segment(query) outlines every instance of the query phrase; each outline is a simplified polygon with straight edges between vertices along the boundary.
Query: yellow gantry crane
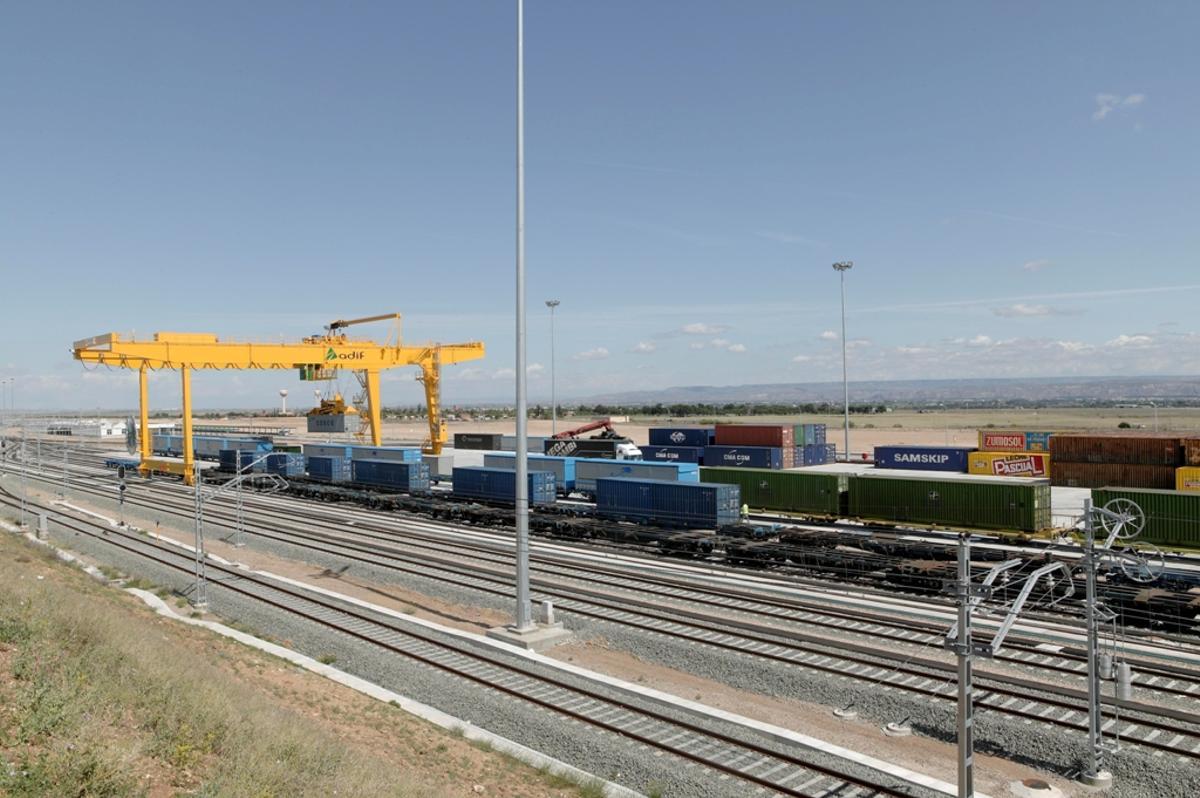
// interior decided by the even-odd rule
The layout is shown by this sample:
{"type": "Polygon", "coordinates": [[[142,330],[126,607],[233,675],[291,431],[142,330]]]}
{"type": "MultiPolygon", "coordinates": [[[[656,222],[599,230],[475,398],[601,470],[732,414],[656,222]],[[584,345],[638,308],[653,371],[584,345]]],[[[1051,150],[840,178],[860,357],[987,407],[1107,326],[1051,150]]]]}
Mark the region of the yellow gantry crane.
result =
{"type": "Polygon", "coordinates": [[[440,367],[484,357],[483,342],[403,346],[400,334],[400,314],[387,314],[365,318],[335,321],[326,326],[323,334],[306,337],[297,343],[250,342],[223,342],[215,334],[156,332],[150,341],[126,340],[114,332],[74,342],[72,355],[82,362],[139,370],[140,445],[141,469],[180,473],[189,485],[193,479],[194,457],[192,429],[191,378],[192,370],[255,369],[297,369],[304,380],[333,379],[341,369],[353,371],[363,387],[366,412],[360,415],[374,446],[381,445],[379,373],[385,369],[415,365],[420,368],[428,408],[429,438],[422,447],[426,453],[440,454],[447,435],[440,416],[440,367]],[[162,369],[180,370],[182,384],[183,462],[153,461],[149,428],[148,371],[162,369]],[[352,340],[342,331],[352,325],[391,319],[395,324],[395,335],[382,344],[367,340],[352,340]]]}

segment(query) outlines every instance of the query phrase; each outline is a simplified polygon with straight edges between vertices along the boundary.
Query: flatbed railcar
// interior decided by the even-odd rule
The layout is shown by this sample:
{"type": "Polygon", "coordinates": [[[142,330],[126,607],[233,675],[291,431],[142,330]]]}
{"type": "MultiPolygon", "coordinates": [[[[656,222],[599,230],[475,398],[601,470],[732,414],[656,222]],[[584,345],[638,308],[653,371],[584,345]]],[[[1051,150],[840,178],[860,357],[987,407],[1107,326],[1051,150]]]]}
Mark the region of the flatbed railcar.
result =
{"type": "MultiPolygon", "coordinates": [[[[766,535],[762,524],[734,523],[715,529],[679,529],[600,517],[593,507],[578,502],[560,502],[530,507],[529,525],[532,535],[651,550],[665,555],[701,558],[718,557],[731,566],[781,568],[804,574],[872,587],[929,595],[940,594],[943,585],[955,577],[955,567],[946,554],[953,547],[939,547],[924,541],[865,535],[848,536],[833,530],[816,530],[792,526],[775,527],[766,535]]],[[[335,502],[351,502],[387,512],[407,512],[454,523],[506,530],[512,526],[512,505],[487,504],[440,490],[406,494],[380,486],[325,482],[309,478],[289,479],[288,492],[307,498],[335,502]]],[[[1145,585],[1122,583],[1118,575],[1110,574],[1100,588],[1106,600],[1129,624],[1184,632],[1193,631],[1200,613],[1200,597],[1188,590],[1192,585],[1172,585],[1170,589],[1147,590],[1145,585]]],[[[977,548],[973,569],[980,578],[990,566],[986,561],[1003,554],[977,548]]],[[[1065,595],[1068,582],[1064,580],[1053,588],[1053,597],[1065,595]]],[[[1011,587],[1002,579],[996,586],[1001,596],[1011,587]]],[[[1041,563],[1045,558],[1029,558],[1030,567],[1041,563]]],[[[1082,585],[1075,585],[1076,595],[1082,595],[1082,585]]]]}

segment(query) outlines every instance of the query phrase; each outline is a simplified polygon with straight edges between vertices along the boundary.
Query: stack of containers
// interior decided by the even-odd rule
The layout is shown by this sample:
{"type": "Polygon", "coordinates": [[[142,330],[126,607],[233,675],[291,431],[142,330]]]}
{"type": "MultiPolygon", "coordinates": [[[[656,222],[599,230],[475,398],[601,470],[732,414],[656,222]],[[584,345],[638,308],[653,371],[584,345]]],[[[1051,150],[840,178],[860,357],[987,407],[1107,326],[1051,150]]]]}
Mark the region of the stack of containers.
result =
{"type": "Polygon", "coordinates": [[[1113,434],[1056,434],[1050,439],[1053,485],[1094,488],[1112,486],[1171,490],[1176,487],[1176,471],[1184,464],[1182,440],[1177,436],[1144,433],[1131,435],[1113,434]]]}
{"type": "Polygon", "coordinates": [[[740,493],[737,485],[693,482],[667,482],[652,480],[613,477],[598,479],[596,485],[596,512],[598,516],[615,519],[648,522],[663,526],[714,529],[740,521],[740,493]]]}
{"type": "Polygon", "coordinates": [[[793,426],[795,443],[797,447],[803,446],[825,444],[827,441],[827,428],[826,424],[808,423],[798,424],[793,426]]]}
{"type": "Polygon", "coordinates": [[[1182,456],[1183,464],[1176,472],[1176,482],[1175,489],[1179,491],[1200,492],[1200,438],[1186,438],[1181,441],[1182,456]]]}
{"type": "Polygon", "coordinates": [[[715,430],[711,428],[681,428],[650,428],[649,433],[649,446],[640,447],[646,460],[703,464],[704,448],[714,443],[715,430]]]}
{"type": "Polygon", "coordinates": [[[793,434],[795,442],[793,453],[793,467],[821,465],[836,461],[836,445],[826,444],[825,425],[811,424],[795,425],[793,434]]]}
{"type": "Polygon", "coordinates": [[[1043,431],[991,430],[979,430],[979,450],[983,452],[1031,452],[1050,453],[1050,440],[1054,433],[1043,431]]]}
{"type": "Polygon", "coordinates": [[[351,459],[351,480],[356,483],[380,486],[408,492],[424,492],[430,490],[430,468],[423,462],[408,462],[397,460],[383,460],[351,459]]]}
{"type": "MultiPolygon", "coordinates": [[[[509,504],[515,504],[515,471],[506,469],[481,467],[456,467],[453,471],[453,496],[509,504]]],[[[556,500],[556,491],[553,473],[548,471],[529,471],[527,475],[528,483],[528,495],[530,504],[553,504],[556,500]]]]}
{"type": "Polygon", "coordinates": [[[266,457],[266,472],[285,477],[292,477],[303,476],[305,471],[305,455],[292,453],[277,453],[273,452],[266,457]]]}
{"type": "Polygon", "coordinates": [[[303,444],[302,449],[305,460],[305,468],[311,478],[337,482],[349,480],[350,476],[350,463],[353,446],[342,444],[303,444]]]}
{"type": "Polygon", "coordinates": [[[777,425],[717,424],[714,434],[715,445],[706,446],[704,453],[704,461],[707,466],[750,467],[778,469],[795,467],[795,435],[793,426],[777,425]]]}
{"type": "Polygon", "coordinates": [[[417,463],[422,462],[422,454],[420,448],[352,446],[350,450],[350,460],[367,460],[417,463]]]}
{"type": "Polygon", "coordinates": [[[1043,478],[1050,476],[1050,440],[1053,433],[1041,431],[999,430],[979,430],[979,450],[971,454],[968,464],[968,474],[1043,478]]]}
{"type": "Polygon", "coordinates": [[[594,459],[579,458],[575,463],[575,490],[582,493],[594,494],[598,480],[604,478],[621,477],[660,481],[685,482],[699,482],[699,465],[691,463],[594,459]]]}
{"type": "Polygon", "coordinates": [[[896,469],[965,473],[968,469],[968,459],[974,449],[958,447],[900,445],[902,446],[875,446],[874,451],[875,468],[896,469]]]}
{"type": "Polygon", "coordinates": [[[836,462],[836,444],[831,444],[821,443],[817,444],[807,444],[795,447],[795,466],[813,466],[836,462]]]}
{"type": "Polygon", "coordinates": [[[349,481],[351,474],[350,460],[342,457],[318,455],[306,455],[306,467],[309,477],[313,479],[331,482],[340,482],[349,481]]]}
{"type": "MultiPolygon", "coordinates": [[[[575,489],[576,475],[576,458],[548,456],[544,455],[528,454],[527,458],[531,470],[549,471],[554,473],[556,488],[560,493],[567,494],[575,489]]],[[[483,465],[489,468],[498,468],[515,471],[516,453],[490,453],[485,455],[483,465]]]]}

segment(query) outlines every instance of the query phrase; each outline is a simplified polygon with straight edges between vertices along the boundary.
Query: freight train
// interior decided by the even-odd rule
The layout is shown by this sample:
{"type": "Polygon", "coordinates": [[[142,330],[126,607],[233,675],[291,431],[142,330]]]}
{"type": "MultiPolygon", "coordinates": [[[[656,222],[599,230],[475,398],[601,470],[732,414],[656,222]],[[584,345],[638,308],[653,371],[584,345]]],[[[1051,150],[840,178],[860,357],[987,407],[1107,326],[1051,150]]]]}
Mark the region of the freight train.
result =
{"type": "MultiPolygon", "coordinates": [[[[705,557],[718,554],[729,565],[784,568],[837,580],[931,595],[954,577],[953,547],[879,530],[878,526],[939,526],[987,531],[1038,531],[1048,525],[1049,489],[1044,480],[988,479],[883,473],[863,475],[737,468],[682,469],[673,480],[662,471],[650,477],[595,474],[594,504],[563,498],[556,484],[560,473],[577,474],[581,458],[530,458],[530,532],[539,535],[645,548],[676,556],[705,557]],[[739,516],[743,501],[756,509],[785,513],[799,520],[856,519],[872,526],[858,535],[844,529],[808,529],[790,524],[754,523],[739,516]]],[[[326,502],[350,502],[389,512],[408,512],[446,521],[501,529],[511,527],[514,467],[455,468],[452,490],[434,489],[418,450],[327,445],[305,446],[304,473],[289,474],[289,493],[326,502]]],[[[1193,629],[1200,610],[1194,584],[1169,571],[1152,590],[1124,581],[1118,571],[1108,575],[1102,587],[1106,601],[1132,624],[1183,631],[1193,629]]],[[[1118,496],[1134,499],[1146,509],[1147,525],[1140,539],[1154,542],[1169,529],[1170,542],[1200,541],[1200,495],[1179,495],[1171,491],[1094,491],[1098,504],[1118,496]]],[[[1011,556],[1004,551],[977,548],[972,556],[978,569],[987,569],[987,560],[1011,556]]],[[[282,460],[293,470],[300,460],[293,454],[282,460]]],[[[128,464],[123,458],[113,458],[105,465],[128,464]]],[[[609,469],[623,465],[605,460],[609,469]]]]}
{"type": "MultiPolygon", "coordinates": [[[[729,566],[776,567],[857,584],[932,595],[955,577],[954,547],[874,530],[853,535],[837,529],[817,530],[790,525],[753,523],[739,519],[738,502],[742,495],[738,484],[702,481],[695,483],[624,477],[598,478],[595,506],[556,496],[553,471],[529,471],[531,505],[528,525],[533,535],[651,549],[667,555],[694,557],[720,556],[729,566]]],[[[352,502],[388,512],[407,512],[450,522],[499,529],[511,528],[514,471],[508,468],[455,468],[456,491],[400,491],[352,480],[340,483],[306,478],[288,481],[290,493],[327,502],[352,502]]],[[[1107,604],[1117,610],[1128,624],[1184,632],[1192,630],[1200,613],[1200,599],[1188,590],[1197,586],[1168,572],[1151,591],[1123,579],[1119,571],[1108,574],[1101,587],[1107,604]]],[[[782,485],[793,492],[778,503],[832,511],[845,505],[855,480],[844,475],[814,474],[821,480],[784,480],[782,485]]],[[[977,511],[1004,509],[988,502],[1009,501],[1011,514],[1013,493],[986,490],[971,499],[977,511]]],[[[973,553],[974,567],[981,577],[991,560],[1007,559],[1012,552],[978,547],[973,553]]],[[[927,498],[938,491],[931,480],[908,480],[921,483],[927,498]]],[[[1067,582],[1061,582],[1046,598],[1064,596],[1067,582]]],[[[727,469],[745,477],[752,474],[746,469],[727,469]]],[[[999,596],[1009,589],[1003,580],[997,586],[999,596]]],[[[1041,564],[1041,558],[1030,558],[1030,568],[1041,564]]],[[[1022,489],[1006,479],[1011,491],[1022,489]]],[[[720,475],[704,473],[705,481],[720,475]]],[[[764,472],[779,477],[788,472],[764,472]]]]}
{"type": "MultiPolygon", "coordinates": [[[[854,475],[803,470],[789,471],[735,467],[698,467],[692,463],[596,459],[530,455],[529,471],[551,473],[553,493],[596,501],[599,514],[666,528],[722,529],[740,521],[730,507],[783,514],[797,521],[851,520],[874,526],[910,526],[1031,536],[1051,529],[1051,495],[1047,479],[967,476],[942,472],[919,474],[882,471],[854,475]],[[621,491],[632,502],[633,490],[614,482],[605,483],[604,501],[599,501],[599,483],[615,478],[644,482],[731,485],[738,489],[734,500],[726,489],[719,499],[713,489],[678,488],[673,498],[652,487],[638,488],[637,506],[625,508],[611,498],[621,491]]],[[[346,482],[371,489],[418,493],[429,489],[431,480],[416,448],[376,448],[338,444],[305,444],[303,457],[274,453],[256,466],[288,477],[330,483],[346,482]],[[381,464],[394,461],[410,464],[406,466],[381,464]]],[[[1119,488],[1093,489],[1093,501],[1101,506],[1111,498],[1131,498],[1145,510],[1146,522],[1138,540],[1171,549],[1200,550],[1200,493],[1119,488]]],[[[459,487],[444,497],[510,504],[514,490],[500,475],[489,479],[464,469],[452,483],[459,487]],[[488,492],[467,493],[466,480],[489,482],[488,492]]],[[[197,438],[196,451],[221,460],[228,471],[233,463],[261,457],[273,444],[259,439],[197,438]],[[217,445],[242,449],[237,462],[217,445]]],[[[486,469],[513,470],[516,455],[491,452],[483,457],[486,469]]],[[[154,435],[155,453],[173,454],[181,444],[178,436],[154,435]]],[[[541,482],[529,492],[542,505],[555,503],[541,482]]]]}

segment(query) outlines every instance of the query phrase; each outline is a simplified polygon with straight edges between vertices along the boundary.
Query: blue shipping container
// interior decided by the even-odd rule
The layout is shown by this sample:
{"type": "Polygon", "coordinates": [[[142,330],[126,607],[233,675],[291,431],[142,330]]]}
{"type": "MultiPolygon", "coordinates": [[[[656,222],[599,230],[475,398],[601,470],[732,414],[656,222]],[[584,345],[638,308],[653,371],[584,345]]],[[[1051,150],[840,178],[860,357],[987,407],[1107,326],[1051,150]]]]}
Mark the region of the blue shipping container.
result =
{"type": "MultiPolygon", "coordinates": [[[[471,467],[455,467],[453,471],[453,496],[509,504],[515,504],[515,471],[501,468],[471,467]]],[[[553,504],[557,499],[553,473],[548,471],[529,471],[528,476],[529,504],[553,504]]]]}
{"type": "Polygon", "coordinates": [[[304,455],[296,453],[274,453],[267,455],[266,464],[267,472],[286,477],[302,476],[304,472],[304,455]]]}
{"type": "MultiPolygon", "coordinates": [[[[577,458],[527,454],[527,458],[530,470],[551,471],[555,476],[556,489],[561,493],[568,493],[575,489],[576,473],[575,464],[577,458]]],[[[492,468],[515,469],[516,453],[490,453],[484,455],[483,466],[492,468]]]]}
{"type": "Polygon", "coordinates": [[[597,515],[617,519],[643,521],[665,526],[693,528],[714,529],[740,521],[740,488],[731,484],[668,482],[626,478],[602,478],[597,481],[596,497],[597,515]]]}
{"type": "Polygon", "coordinates": [[[707,446],[704,451],[704,464],[708,467],[745,467],[779,469],[783,468],[783,449],[775,447],[723,446],[707,446]]]}
{"type": "Polygon", "coordinates": [[[422,462],[413,463],[384,460],[351,460],[351,479],[356,483],[386,487],[401,491],[416,492],[424,492],[430,489],[429,467],[422,462]]]}
{"type": "Polygon", "coordinates": [[[350,445],[332,444],[302,444],[302,451],[306,456],[329,457],[339,457],[343,458],[347,461],[351,459],[351,453],[354,447],[350,445]]]}
{"type": "Polygon", "coordinates": [[[692,463],[578,458],[575,465],[575,490],[584,493],[594,493],[597,479],[608,477],[626,477],[681,482],[699,482],[699,465],[692,463]]]}
{"type": "Polygon", "coordinates": [[[349,461],[339,457],[308,456],[306,460],[306,466],[309,476],[314,479],[332,482],[344,482],[349,480],[351,475],[349,461]]]}
{"type": "Polygon", "coordinates": [[[703,464],[703,447],[683,446],[666,446],[653,445],[640,447],[644,459],[648,461],[661,461],[703,464]]]}
{"type": "Polygon", "coordinates": [[[965,473],[968,469],[968,458],[974,448],[926,446],[877,446],[874,450],[875,465],[879,468],[904,469],[932,471],[960,472],[965,473]]]}
{"type": "Polygon", "coordinates": [[[822,444],[826,443],[827,428],[825,424],[819,424],[807,423],[805,424],[795,425],[794,431],[795,435],[795,443],[797,446],[822,444]]]}
{"type": "Polygon", "coordinates": [[[352,460],[365,460],[403,462],[422,462],[422,451],[418,448],[352,446],[350,456],[352,460]]]}
{"type": "Polygon", "coordinates": [[[266,471],[264,462],[254,463],[256,459],[262,455],[255,451],[240,449],[221,449],[218,456],[220,470],[231,472],[242,470],[248,473],[266,471]]]}
{"type": "Polygon", "coordinates": [[[802,447],[796,447],[795,466],[812,466],[836,462],[835,444],[809,444],[802,447]]]}
{"type": "Polygon", "coordinates": [[[715,428],[650,428],[648,441],[651,446],[702,447],[712,444],[714,440],[715,428]]]}

